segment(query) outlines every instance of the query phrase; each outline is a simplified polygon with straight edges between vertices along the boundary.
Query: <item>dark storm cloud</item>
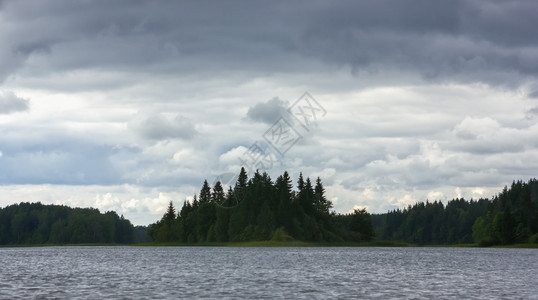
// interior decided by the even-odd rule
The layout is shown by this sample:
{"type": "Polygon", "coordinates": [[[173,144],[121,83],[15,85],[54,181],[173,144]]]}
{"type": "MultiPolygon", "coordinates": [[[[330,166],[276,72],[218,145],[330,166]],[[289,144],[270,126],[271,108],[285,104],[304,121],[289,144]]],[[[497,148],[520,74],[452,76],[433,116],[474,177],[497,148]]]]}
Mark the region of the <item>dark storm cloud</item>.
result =
{"type": "Polygon", "coordinates": [[[0,63],[6,66],[4,77],[22,66],[32,58],[50,71],[85,68],[119,68],[124,71],[146,66],[143,72],[169,72],[179,74],[206,71],[213,72],[253,70],[269,72],[304,72],[313,67],[312,60],[340,66],[349,66],[356,72],[365,71],[403,70],[416,73],[428,79],[456,81],[479,81],[493,84],[516,85],[526,76],[536,76],[538,69],[538,32],[537,5],[532,1],[505,2],[497,1],[428,1],[424,0],[388,1],[343,1],[336,3],[320,1],[296,2],[250,2],[244,1],[216,2],[202,2],[96,1],[89,2],[49,1],[36,2],[8,1],[2,7],[2,13],[11,30],[3,29],[3,44],[10,40],[10,51],[0,53],[0,63]]]}
{"type": "Polygon", "coordinates": [[[8,91],[0,91],[0,114],[8,114],[14,112],[24,111],[29,109],[29,100],[18,97],[12,92],[8,91]]]}
{"type": "Polygon", "coordinates": [[[503,3],[446,1],[442,2],[418,1],[377,1],[367,5],[353,4],[343,5],[318,15],[316,19],[321,21],[308,29],[304,51],[311,56],[322,56],[325,60],[351,65],[355,71],[370,70],[384,70],[393,68],[417,72],[426,78],[462,81],[480,81],[497,84],[516,84],[519,78],[511,79],[504,71],[535,76],[538,70],[538,53],[536,48],[538,44],[535,28],[538,24],[532,13],[520,13],[524,10],[536,11],[536,5],[527,1],[520,4],[512,4],[510,9],[505,11],[503,3]],[[493,31],[487,26],[501,11],[503,16],[495,26],[504,28],[499,31],[493,31]],[[505,73],[498,76],[497,72],[505,73]]]}
{"type": "Polygon", "coordinates": [[[278,55],[277,49],[281,47],[277,37],[282,28],[272,25],[270,14],[273,10],[269,4],[254,5],[250,3],[239,2],[221,3],[177,3],[134,2],[127,1],[111,3],[107,1],[88,2],[46,1],[41,3],[10,2],[3,8],[9,22],[13,24],[5,37],[10,38],[11,52],[2,57],[3,62],[13,61],[14,56],[19,57],[19,68],[35,49],[46,49],[51,51],[40,51],[44,57],[40,65],[53,71],[58,70],[101,67],[110,68],[120,67],[130,69],[134,67],[148,66],[147,72],[163,71],[168,70],[175,73],[190,73],[196,70],[229,68],[234,69],[245,69],[254,64],[258,67],[269,56],[274,64],[278,55]]]}
{"type": "Polygon", "coordinates": [[[251,120],[272,124],[278,120],[281,116],[285,115],[288,106],[287,102],[275,97],[265,102],[261,102],[249,108],[247,115],[251,120]]]}

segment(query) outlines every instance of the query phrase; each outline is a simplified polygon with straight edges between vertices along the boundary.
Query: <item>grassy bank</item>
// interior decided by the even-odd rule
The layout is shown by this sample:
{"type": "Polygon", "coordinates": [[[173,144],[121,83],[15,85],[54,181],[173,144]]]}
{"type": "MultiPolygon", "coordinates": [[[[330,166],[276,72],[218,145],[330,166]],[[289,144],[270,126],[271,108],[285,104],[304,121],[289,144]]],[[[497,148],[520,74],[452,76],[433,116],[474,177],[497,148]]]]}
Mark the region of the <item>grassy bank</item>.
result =
{"type": "Polygon", "coordinates": [[[359,243],[355,242],[328,243],[328,242],[319,243],[315,242],[293,241],[250,241],[246,242],[237,242],[215,243],[198,243],[194,244],[182,243],[158,243],[136,244],[134,246],[204,246],[237,247],[405,247],[410,246],[409,244],[386,241],[377,241],[363,242],[359,243]]]}
{"type": "Polygon", "coordinates": [[[538,248],[538,243],[526,243],[524,244],[520,244],[506,245],[492,246],[492,248],[538,248]]]}
{"type": "Polygon", "coordinates": [[[106,243],[91,243],[69,244],[50,244],[46,243],[48,244],[14,244],[0,245],[0,248],[21,247],[64,247],[62,246],[73,247],[94,246],[130,246],[134,244],[128,244],[106,243]]]}

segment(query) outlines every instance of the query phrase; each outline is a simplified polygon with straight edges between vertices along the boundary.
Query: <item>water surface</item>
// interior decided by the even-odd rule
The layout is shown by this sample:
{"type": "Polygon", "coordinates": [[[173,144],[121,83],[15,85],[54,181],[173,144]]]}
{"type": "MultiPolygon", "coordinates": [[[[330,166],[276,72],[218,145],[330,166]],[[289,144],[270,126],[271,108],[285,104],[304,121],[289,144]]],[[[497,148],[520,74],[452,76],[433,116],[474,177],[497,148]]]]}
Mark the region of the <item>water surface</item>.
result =
{"type": "Polygon", "coordinates": [[[238,248],[216,247],[41,247],[37,248],[0,248],[0,299],[25,298],[119,298],[123,299],[144,298],[299,298],[346,298],[353,297],[377,299],[398,298],[426,299],[437,298],[473,298],[480,299],[503,298],[538,299],[538,249],[432,248],[238,248]]]}

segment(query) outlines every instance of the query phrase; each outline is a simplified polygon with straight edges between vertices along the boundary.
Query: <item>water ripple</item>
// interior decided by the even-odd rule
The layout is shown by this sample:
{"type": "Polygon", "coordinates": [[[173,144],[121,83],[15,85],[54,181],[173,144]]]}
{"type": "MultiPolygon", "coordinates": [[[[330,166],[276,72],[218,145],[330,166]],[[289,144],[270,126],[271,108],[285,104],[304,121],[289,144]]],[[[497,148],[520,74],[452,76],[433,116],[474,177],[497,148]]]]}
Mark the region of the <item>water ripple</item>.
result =
{"type": "Polygon", "coordinates": [[[207,247],[44,247],[40,248],[0,248],[0,299],[57,298],[93,299],[98,298],[131,299],[151,298],[156,299],[185,298],[294,298],[303,299],[336,298],[400,299],[429,299],[433,298],[452,299],[489,299],[493,298],[524,299],[538,299],[538,251],[534,249],[425,248],[229,248],[207,247]]]}

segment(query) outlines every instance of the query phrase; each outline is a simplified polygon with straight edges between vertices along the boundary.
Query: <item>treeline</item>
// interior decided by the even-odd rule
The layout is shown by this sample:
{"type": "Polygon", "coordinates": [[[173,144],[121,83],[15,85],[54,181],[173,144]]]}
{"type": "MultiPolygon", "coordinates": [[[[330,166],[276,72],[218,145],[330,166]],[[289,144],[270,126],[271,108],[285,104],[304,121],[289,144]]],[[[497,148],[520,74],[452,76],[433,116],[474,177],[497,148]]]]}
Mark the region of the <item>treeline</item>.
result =
{"type": "Polygon", "coordinates": [[[130,221],[112,211],[103,214],[96,208],[73,208],[57,205],[44,205],[40,203],[21,203],[8,206],[0,209],[0,244],[54,244],[101,243],[135,243],[137,235],[143,238],[146,228],[141,228],[137,233],[130,221]]]}
{"type": "Polygon", "coordinates": [[[473,243],[472,228],[473,224],[478,217],[484,215],[490,202],[485,199],[467,201],[463,199],[455,199],[450,201],[445,206],[442,202],[434,201],[436,202],[417,203],[402,210],[398,209],[382,214],[374,214],[372,217],[377,237],[383,240],[396,241],[419,244],[456,244],[473,243]]]}
{"type": "Polygon", "coordinates": [[[476,219],[472,227],[474,240],[485,246],[497,244],[502,244],[523,243],[527,242],[538,243],[538,180],[533,179],[526,183],[521,181],[513,182],[509,189],[505,186],[502,192],[493,198],[485,214],[476,219]]]}
{"type": "Polygon", "coordinates": [[[292,181],[286,171],[273,182],[267,173],[256,172],[250,180],[243,167],[234,186],[224,191],[222,184],[217,181],[212,188],[205,180],[198,196],[194,195],[193,202],[185,201],[178,213],[171,201],[166,212],[160,220],[150,226],[149,234],[154,242],[177,242],[188,243],[275,240],[290,240],[339,242],[346,241],[363,241],[370,240],[374,234],[369,214],[364,210],[355,210],[353,214],[342,215],[331,212],[332,204],[325,196],[325,190],[319,177],[313,185],[309,178],[304,179],[301,173],[297,182],[297,190],[293,190],[292,181]]]}
{"type": "Polygon", "coordinates": [[[483,199],[466,201],[465,199],[455,199],[450,201],[445,205],[441,202],[434,202],[418,203],[402,210],[398,209],[384,214],[371,215],[377,237],[383,240],[398,241],[419,244],[450,244],[477,243],[482,246],[532,242],[538,244],[538,181],[534,178],[525,183],[521,181],[513,182],[510,188],[505,187],[501,193],[491,199],[483,199]]]}

